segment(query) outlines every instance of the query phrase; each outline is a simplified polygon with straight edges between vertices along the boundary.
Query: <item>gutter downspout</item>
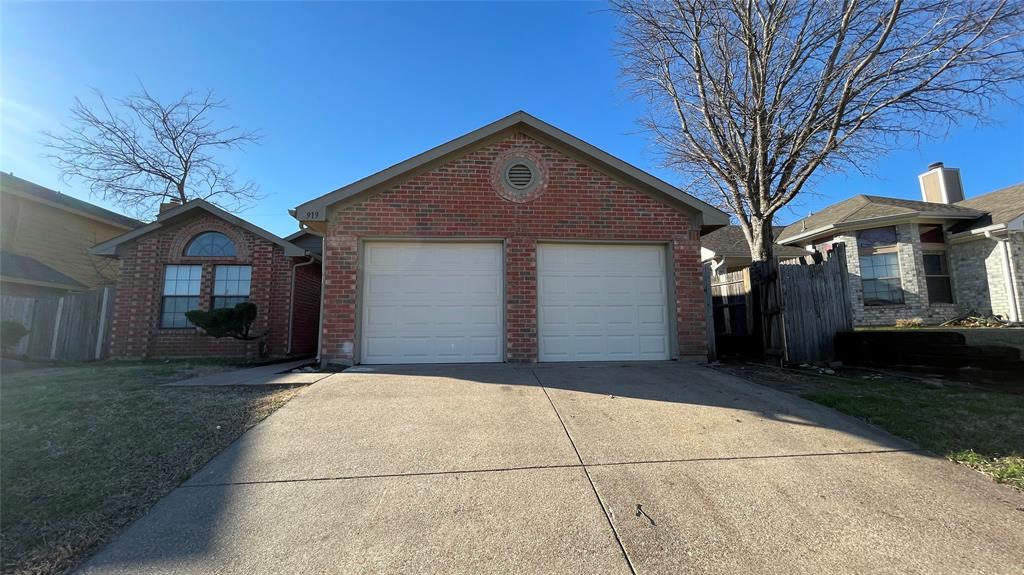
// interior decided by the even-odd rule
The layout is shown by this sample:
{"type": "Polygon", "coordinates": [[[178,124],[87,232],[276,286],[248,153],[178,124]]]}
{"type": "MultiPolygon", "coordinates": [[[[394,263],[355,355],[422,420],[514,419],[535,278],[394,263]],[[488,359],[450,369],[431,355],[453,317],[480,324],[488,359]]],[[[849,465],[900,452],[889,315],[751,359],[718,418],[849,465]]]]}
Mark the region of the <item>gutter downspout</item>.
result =
{"type": "Polygon", "coordinates": [[[325,271],[325,256],[326,254],[325,237],[321,237],[321,286],[318,327],[317,340],[317,347],[315,360],[320,369],[323,370],[322,359],[322,340],[324,317],[324,309],[326,292],[325,285],[326,278],[325,271]]]}
{"type": "Polygon", "coordinates": [[[1020,298],[1017,292],[1010,254],[1009,239],[995,238],[990,231],[985,231],[985,237],[1000,244],[1003,266],[1004,277],[1008,299],[1009,309],[1009,321],[1014,322],[1021,322],[1020,298]]]}
{"type": "MultiPolygon", "coordinates": [[[[315,257],[307,251],[308,261],[294,265],[292,269],[291,280],[290,305],[288,327],[288,339],[287,354],[291,356],[293,344],[293,328],[295,304],[295,299],[296,273],[297,268],[312,264],[316,261],[315,257]]],[[[318,353],[318,360],[319,358],[319,351],[318,353]]]]}

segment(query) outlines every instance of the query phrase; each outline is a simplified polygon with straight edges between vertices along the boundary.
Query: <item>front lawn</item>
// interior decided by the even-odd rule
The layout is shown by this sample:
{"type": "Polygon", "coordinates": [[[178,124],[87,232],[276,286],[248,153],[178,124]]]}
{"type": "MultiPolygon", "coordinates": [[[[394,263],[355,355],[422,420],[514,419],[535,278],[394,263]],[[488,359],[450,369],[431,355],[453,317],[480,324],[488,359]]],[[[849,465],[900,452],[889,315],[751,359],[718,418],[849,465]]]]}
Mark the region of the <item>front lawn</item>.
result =
{"type": "Polygon", "coordinates": [[[238,437],[291,398],[298,388],[263,387],[172,388],[158,385],[188,377],[233,369],[222,362],[177,360],[160,362],[112,362],[27,370],[3,376],[0,391],[0,553],[3,573],[32,574],[65,573],[96,550],[238,437]]]}
{"type": "Polygon", "coordinates": [[[809,370],[781,369],[752,364],[734,365],[721,368],[755,383],[789,392],[867,421],[914,442],[924,448],[987,474],[997,481],[1024,490],[1024,396],[976,388],[954,383],[940,385],[907,378],[875,375],[862,370],[843,370],[840,375],[821,375],[809,370]]]}

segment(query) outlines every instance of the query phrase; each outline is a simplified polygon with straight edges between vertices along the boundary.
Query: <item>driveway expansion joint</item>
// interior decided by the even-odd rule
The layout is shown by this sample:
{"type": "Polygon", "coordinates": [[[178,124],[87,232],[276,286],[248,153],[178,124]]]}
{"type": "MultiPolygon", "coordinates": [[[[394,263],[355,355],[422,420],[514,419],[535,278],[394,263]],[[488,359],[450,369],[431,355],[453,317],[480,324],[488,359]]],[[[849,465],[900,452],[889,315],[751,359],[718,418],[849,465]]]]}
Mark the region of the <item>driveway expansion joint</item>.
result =
{"type": "Polygon", "coordinates": [[[505,467],[499,468],[464,469],[360,475],[334,476],[225,482],[194,482],[180,485],[184,488],[218,487],[313,482],[321,482],[412,477],[421,477],[470,474],[493,473],[554,469],[580,469],[587,470],[592,467],[610,467],[636,465],[655,465],[679,463],[721,462],[754,460],[869,455],[900,453],[929,453],[924,449],[883,449],[877,450],[762,455],[688,458],[654,460],[599,462],[587,464],[580,459],[580,463],[505,467]]]}
{"type": "Polygon", "coordinates": [[[550,405],[561,425],[574,450],[594,495],[610,528],[631,573],[636,575],[636,570],[630,557],[611,518],[605,505],[598,492],[587,467],[583,461],[577,447],[562,418],[549,394],[547,389],[542,382],[533,369],[529,370],[547,398],[550,405]]]}

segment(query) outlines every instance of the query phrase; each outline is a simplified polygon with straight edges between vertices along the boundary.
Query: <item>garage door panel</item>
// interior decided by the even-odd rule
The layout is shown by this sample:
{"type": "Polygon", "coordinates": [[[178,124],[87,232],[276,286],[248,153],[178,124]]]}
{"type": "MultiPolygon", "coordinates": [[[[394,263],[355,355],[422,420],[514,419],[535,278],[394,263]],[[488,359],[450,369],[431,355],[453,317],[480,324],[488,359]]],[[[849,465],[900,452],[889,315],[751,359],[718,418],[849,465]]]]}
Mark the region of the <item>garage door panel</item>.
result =
{"type": "Polygon", "coordinates": [[[361,361],[367,363],[497,362],[502,360],[502,294],[501,243],[436,242],[432,243],[368,242],[364,246],[364,288],[362,296],[363,311],[361,361]]]}
{"type": "Polygon", "coordinates": [[[539,339],[541,349],[543,349],[546,357],[545,361],[569,361],[571,358],[570,354],[571,348],[571,338],[567,335],[542,335],[539,339]]]}
{"type": "Polygon", "coordinates": [[[568,276],[553,274],[549,275],[542,275],[539,280],[539,293],[546,294],[568,294],[568,276]]]}
{"type": "Polygon", "coordinates": [[[641,327],[649,329],[655,329],[663,332],[667,327],[666,307],[663,305],[641,305],[637,307],[638,322],[641,327]]]}
{"type": "Polygon", "coordinates": [[[483,361],[490,361],[489,358],[500,355],[500,346],[501,338],[493,336],[478,336],[468,338],[469,351],[472,358],[479,358],[483,361]]]}
{"type": "Polygon", "coordinates": [[[644,296],[655,296],[660,297],[665,295],[665,277],[662,275],[644,275],[636,277],[637,290],[637,294],[644,296]]]}
{"type": "Polygon", "coordinates": [[[605,318],[608,329],[625,328],[636,328],[636,307],[632,305],[610,305],[605,307],[605,318]]]}
{"type": "Polygon", "coordinates": [[[376,305],[367,307],[364,312],[365,316],[365,324],[376,327],[388,327],[396,325],[399,312],[398,306],[376,305]]]}
{"type": "Polygon", "coordinates": [[[638,337],[639,350],[639,354],[644,357],[652,357],[658,359],[662,358],[669,353],[668,344],[668,338],[663,335],[642,335],[638,337]]]}
{"type": "Polygon", "coordinates": [[[474,329],[489,328],[494,328],[496,329],[500,327],[500,310],[491,306],[473,306],[470,310],[471,325],[474,329]]]}
{"type": "Polygon", "coordinates": [[[610,275],[605,277],[606,294],[611,295],[628,295],[636,292],[636,278],[629,276],[610,275]]]}
{"type": "Polygon", "coordinates": [[[539,323],[542,323],[552,329],[569,325],[569,320],[570,306],[566,305],[544,305],[539,308],[539,323]]]}
{"type": "Polygon", "coordinates": [[[655,245],[542,244],[538,248],[538,275],[539,341],[541,361],[619,360],[639,359],[659,360],[670,358],[667,285],[664,247],[655,245]],[[558,289],[564,283],[566,289],[558,289]]]}

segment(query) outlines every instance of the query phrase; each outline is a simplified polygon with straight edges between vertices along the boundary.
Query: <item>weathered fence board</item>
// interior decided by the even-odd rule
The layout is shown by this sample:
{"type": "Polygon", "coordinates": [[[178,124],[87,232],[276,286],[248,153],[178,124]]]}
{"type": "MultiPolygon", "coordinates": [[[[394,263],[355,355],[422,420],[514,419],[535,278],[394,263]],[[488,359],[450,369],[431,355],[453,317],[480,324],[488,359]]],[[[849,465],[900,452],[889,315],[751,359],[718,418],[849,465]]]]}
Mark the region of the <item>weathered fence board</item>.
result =
{"type": "Polygon", "coordinates": [[[708,361],[714,361],[717,359],[716,340],[713,317],[714,309],[712,292],[710,288],[711,274],[711,267],[705,264],[702,268],[703,280],[705,288],[705,317],[709,327],[706,331],[708,354],[708,361]]]}
{"type": "Polygon", "coordinates": [[[49,359],[63,361],[86,361],[105,357],[108,348],[110,319],[114,290],[111,286],[87,292],[71,293],[56,297],[41,297],[37,298],[5,295],[0,296],[0,320],[17,321],[29,330],[29,334],[11,349],[13,353],[36,359],[49,359]]]}
{"type": "Polygon", "coordinates": [[[844,246],[839,243],[828,258],[814,263],[809,263],[803,258],[779,265],[779,271],[785,309],[784,320],[786,347],[785,360],[790,363],[802,363],[835,359],[834,340],[836,332],[852,330],[852,316],[844,246]]]}
{"type": "Polygon", "coordinates": [[[715,333],[729,335],[750,335],[752,327],[751,318],[749,270],[746,269],[715,276],[710,276],[709,281],[712,300],[715,333]]]}
{"type": "Polygon", "coordinates": [[[750,268],[718,276],[706,277],[705,285],[712,298],[712,311],[708,321],[714,324],[708,329],[719,338],[718,350],[721,354],[726,347],[732,350],[757,349],[761,360],[776,364],[832,361],[836,357],[833,342],[835,333],[852,329],[852,316],[844,245],[838,245],[826,260],[821,254],[779,262],[755,262],[750,268]],[[747,344],[737,344],[737,338],[748,340],[747,344]]]}

